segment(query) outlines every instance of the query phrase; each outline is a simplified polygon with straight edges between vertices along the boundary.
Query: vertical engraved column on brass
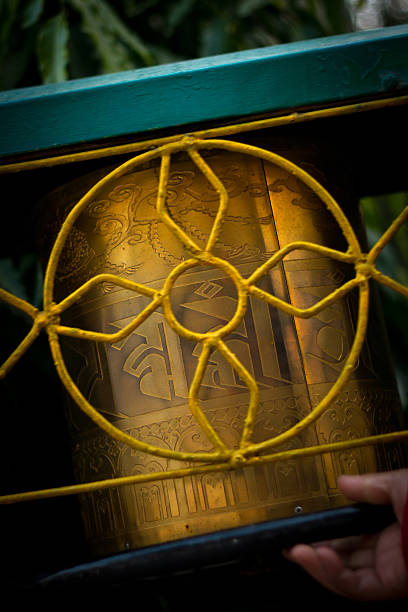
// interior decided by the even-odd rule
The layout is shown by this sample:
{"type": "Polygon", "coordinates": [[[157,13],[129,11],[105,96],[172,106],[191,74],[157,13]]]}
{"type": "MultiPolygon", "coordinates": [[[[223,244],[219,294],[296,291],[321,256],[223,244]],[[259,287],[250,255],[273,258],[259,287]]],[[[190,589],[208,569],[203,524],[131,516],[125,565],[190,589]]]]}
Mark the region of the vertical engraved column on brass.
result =
{"type": "MultiPolygon", "coordinates": [[[[238,470],[128,486],[83,495],[82,504],[87,536],[96,554],[104,554],[293,514],[298,506],[306,513],[346,503],[336,489],[337,474],[386,469],[400,464],[398,447],[382,449],[365,448],[238,470]]],[[[113,345],[65,339],[64,350],[74,380],[89,401],[115,425],[136,438],[162,448],[193,452],[213,450],[191,413],[186,400],[202,346],[177,336],[167,323],[161,310],[157,310],[125,339],[113,345]]],[[[291,317],[251,296],[243,322],[225,341],[260,385],[260,407],[253,441],[263,441],[289,428],[310,412],[338,377],[354,336],[356,296],[350,295],[308,320],[291,317]]],[[[156,163],[137,169],[101,188],[74,226],[61,257],[57,277],[58,300],[97,273],[110,272],[159,289],[172,268],[189,255],[155,212],[159,170],[156,163]]],[[[245,278],[288,241],[304,240],[337,247],[343,243],[338,227],[318,199],[284,170],[251,157],[228,152],[206,152],[204,157],[228,190],[230,200],[225,222],[214,253],[234,264],[245,278]]],[[[399,406],[388,364],[382,359],[382,330],[373,322],[378,350],[367,341],[350,383],[317,422],[282,448],[295,448],[397,429],[399,406]]],[[[75,443],[74,458],[79,482],[178,468],[178,462],[144,454],[112,440],[85,417],[75,405],[69,409],[75,443]]],[[[237,298],[233,281],[219,269],[201,265],[181,274],[172,291],[174,314],[185,327],[205,333],[223,326],[235,313],[237,298]]],[[[309,307],[343,283],[352,272],[337,262],[306,251],[294,251],[259,281],[258,286],[299,307],[309,307]]],[[[180,155],[173,159],[168,186],[167,207],[173,219],[199,244],[205,246],[220,201],[215,190],[187,157],[180,155]]],[[[249,397],[246,385],[218,351],[212,352],[199,395],[206,416],[222,440],[230,447],[238,446],[249,397]]],[[[125,327],[147,304],[149,299],[105,282],[66,313],[64,323],[110,333],[125,327]]],[[[70,184],[49,195],[54,221],[47,221],[45,235],[54,234],[66,212],[101,176],[97,173],[70,184]]]]}

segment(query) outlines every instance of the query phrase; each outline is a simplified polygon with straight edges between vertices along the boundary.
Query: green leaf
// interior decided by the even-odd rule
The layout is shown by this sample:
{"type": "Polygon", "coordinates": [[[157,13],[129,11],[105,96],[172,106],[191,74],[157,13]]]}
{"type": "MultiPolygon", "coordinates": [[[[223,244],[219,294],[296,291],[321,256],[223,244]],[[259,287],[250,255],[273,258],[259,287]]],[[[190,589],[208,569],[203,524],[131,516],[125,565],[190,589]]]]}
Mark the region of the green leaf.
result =
{"type": "Polygon", "coordinates": [[[188,13],[193,9],[196,0],[180,0],[172,8],[168,15],[167,22],[167,27],[170,34],[174,32],[178,25],[180,25],[185,18],[188,13]]]}
{"type": "MultiPolygon", "coordinates": [[[[374,197],[369,197],[361,199],[361,204],[369,238],[380,237],[405,207],[408,199],[408,195],[405,191],[374,197]]],[[[382,271],[405,285],[408,281],[408,227],[405,223],[394,236],[391,241],[380,254],[378,261],[378,265],[382,271]]]]}
{"type": "Polygon", "coordinates": [[[352,27],[351,16],[349,5],[342,0],[324,0],[323,4],[325,9],[326,14],[329,25],[329,30],[328,34],[339,34],[350,31],[352,27]]]}
{"type": "Polygon", "coordinates": [[[259,9],[261,9],[267,6],[276,5],[279,9],[283,8],[281,2],[274,2],[271,0],[240,0],[237,6],[237,15],[242,18],[246,17],[250,15],[259,9]]]}
{"type": "Polygon", "coordinates": [[[0,64],[0,89],[4,90],[11,89],[18,87],[29,65],[31,58],[35,51],[35,40],[34,33],[31,31],[26,34],[24,38],[23,44],[17,48],[17,50],[11,50],[0,64]]]}
{"type": "Polygon", "coordinates": [[[167,64],[181,61],[187,59],[185,56],[181,56],[176,54],[169,49],[165,47],[156,46],[154,45],[150,45],[158,64],[167,64]]]}
{"type": "Polygon", "coordinates": [[[201,37],[200,56],[205,57],[225,53],[228,49],[228,42],[227,25],[224,19],[220,18],[214,18],[203,26],[201,33],[201,37]]]}
{"type": "Polygon", "coordinates": [[[153,56],[135,32],[131,31],[110,6],[103,0],[69,0],[70,5],[80,13],[82,20],[81,28],[92,40],[101,59],[104,72],[114,72],[131,69],[140,66],[134,59],[134,55],[142,60],[143,65],[155,64],[153,56]]]}
{"type": "Polygon", "coordinates": [[[37,48],[36,48],[39,65],[40,74],[44,83],[52,83],[64,81],[68,78],[67,70],[68,56],[67,46],[69,35],[69,31],[67,22],[64,13],[60,14],[48,20],[40,29],[37,38],[37,48]]]}
{"type": "Polygon", "coordinates": [[[132,18],[157,5],[161,0],[123,0],[123,11],[126,17],[132,18]]]}
{"type": "Polygon", "coordinates": [[[138,54],[145,64],[152,64],[154,61],[149,51],[137,34],[129,29],[108,4],[103,0],[97,0],[96,4],[99,8],[103,20],[109,23],[112,32],[137,54],[138,54]]]}
{"type": "Polygon", "coordinates": [[[95,52],[95,48],[91,39],[81,28],[79,23],[75,23],[70,27],[69,50],[69,75],[71,79],[77,79],[92,76],[100,73],[100,63],[99,58],[95,52]]]}
{"type": "Polygon", "coordinates": [[[22,26],[24,29],[32,26],[37,23],[42,14],[44,7],[44,0],[30,0],[24,9],[22,16],[22,26]]]}
{"type": "Polygon", "coordinates": [[[17,11],[19,3],[19,0],[0,0],[0,58],[4,56],[9,50],[10,44],[10,40],[17,15],[17,11]]]}
{"type": "MultiPolygon", "coordinates": [[[[132,69],[137,67],[132,55],[123,43],[111,32],[106,28],[106,24],[101,19],[92,17],[85,8],[81,25],[82,30],[89,38],[92,42],[97,55],[101,63],[102,72],[107,73],[113,73],[132,69]]],[[[75,1],[76,6],[79,3],[75,1]]]]}

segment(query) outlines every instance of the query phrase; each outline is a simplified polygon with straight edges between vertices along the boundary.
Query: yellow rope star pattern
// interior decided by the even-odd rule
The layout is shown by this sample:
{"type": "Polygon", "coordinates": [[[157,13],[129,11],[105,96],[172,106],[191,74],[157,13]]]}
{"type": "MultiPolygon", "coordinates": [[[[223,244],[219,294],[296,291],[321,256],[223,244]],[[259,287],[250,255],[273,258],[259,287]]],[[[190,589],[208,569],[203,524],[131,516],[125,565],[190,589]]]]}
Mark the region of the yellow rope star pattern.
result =
{"type": "Polygon", "coordinates": [[[139,451],[188,463],[188,467],[156,473],[142,474],[71,486],[2,496],[0,504],[87,492],[99,489],[215,471],[222,471],[294,457],[310,456],[338,450],[408,438],[408,430],[288,451],[272,451],[277,447],[295,436],[318,419],[341,392],[354,370],[365,338],[368,317],[370,277],[408,298],[408,288],[379,272],[375,265],[379,254],[408,217],[408,205],[368,253],[363,253],[352,227],[336,201],[316,180],[298,166],[274,153],[253,146],[216,139],[196,139],[190,135],[148,151],[124,163],[93,186],[71,211],[62,225],[52,250],[45,274],[42,311],[0,288],[0,298],[29,315],[33,321],[31,330],[0,369],[0,377],[4,378],[44,329],[48,335],[50,348],[58,374],[67,391],[82,410],[111,437],[139,451]],[[114,426],[91,405],[76,386],[67,369],[61,351],[59,336],[67,336],[98,342],[115,343],[125,338],[160,307],[168,323],[180,336],[201,343],[201,350],[188,398],[189,408],[215,450],[211,452],[182,452],[154,446],[136,439],[114,426]],[[340,375],[327,394],[309,414],[288,430],[260,443],[253,443],[252,438],[259,400],[259,390],[255,379],[223,341],[226,336],[238,328],[245,314],[249,296],[253,296],[295,317],[311,318],[353,290],[358,288],[359,298],[357,326],[353,343],[340,375]],[[60,256],[73,225],[83,210],[89,204],[99,188],[153,159],[160,159],[160,173],[156,209],[161,220],[191,255],[173,269],[159,290],[107,273],[96,275],[57,304],[54,300],[54,280],[60,256]],[[232,264],[214,255],[212,251],[218,240],[229,202],[228,191],[199,153],[206,149],[226,150],[256,157],[283,168],[310,188],[325,205],[339,225],[348,245],[346,253],[305,241],[294,242],[281,248],[245,279],[232,264]],[[257,287],[256,283],[288,254],[297,249],[308,250],[354,266],[354,277],[309,308],[302,309],[280,299],[257,287]],[[209,265],[221,269],[234,283],[237,293],[236,311],[227,323],[215,331],[204,333],[195,332],[180,324],[173,313],[170,296],[174,283],[183,272],[201,265],[209,265]],[[219,205],[207,243],[202,249],[171,217],[166,207],[167,188],[172,155],[184,151],[218,194],[219,205]],[[249,403],[238,450],[229,448],[212,427],[201,408],[198,396],[210,355],[217,349],[249,389],[249,403]],[[115,333],[103,333],[60,325],[60,315],[95,286],[105,281],[150,298],[150,302],[126,327],[115,333]]]}

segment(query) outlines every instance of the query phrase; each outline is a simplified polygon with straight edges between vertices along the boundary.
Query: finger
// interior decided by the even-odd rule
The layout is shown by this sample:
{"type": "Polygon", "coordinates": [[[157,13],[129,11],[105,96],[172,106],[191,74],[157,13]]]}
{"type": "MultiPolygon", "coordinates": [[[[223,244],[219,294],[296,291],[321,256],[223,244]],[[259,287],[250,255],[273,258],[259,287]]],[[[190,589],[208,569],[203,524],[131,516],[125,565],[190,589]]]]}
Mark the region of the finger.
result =
{"type": "Polygon", "coordinates": [[[312,542],[311,546],[320,548],[324,546],[329,547],[339,552],[347,552],[352,551],[365,545],[365,536],[351,536],[342,538],[313,543],[312,542]]]}
{"type": "Polygon", "coordinates": [[[365,549],[358,549],[348,554],[340,555],[344,566],[350,569],[373,568],[376,562],[375,551],[371,548],[365,549]]]}
{"type": "Polygon", "coordinates": [[[325,586],[335,592],[351,599],[362,601],[369,601],[395,599],[401,596],[404,589],[404,585],[386,583],[382,580],[372,562],[372,559],[369,567],[353,568],[343,566],[339,572],[339,559],[334,558],[335,553],[332,549],[322,548],[319,552],[321,566],[324,567],[325,575],[325,586]]]}
{"type": "Polygon", "coordinates": [[[387,472],[368,474],[356,476],[343,475],[339,477],[338,482],[339,489],[348,497],[353,500],[375,504],[392,504],[397,517],[401,522],[404,504],[408,490],[408,469],[387,472]]]}
{"type": "Polygon", "coordinates": [[[331,548],[339,553],[348,553],[358,549],[370,549],[375,547],[378,538],[378,534],[364,534],[366,535],[353,536],[317,542],[309,545],[316,548],[324,546],[331,548]]]}
{"type": "MultiPolygon", "coordinates": [[[[284,553],[287,559],[296,563],[299,565],[310,575],[329,590],[337,592],[334,587],[327,572],[327,568],[321,554],[321,550],[326,547],[316,548],[307,545],[299,544],[290,549],[284,553]]],[[[343,566],[339,557],[333,552],[331,559],[332,566],[331,571],[334,573],[343,571],[343,566]]]]}
{"type": "Polygon", "coordinates": [[[316,549],[329,548],[337,554],[342,563],[345,568],[356,569],[367,567],[373,567],[375,564],[375,546],[377,538],[371,538],[369,542],[363,537],[359,538],[345,538],[344,541],[338,540],[319,545],[313,544],[311,546],[316,549]]]}
{"type": "Polygon", "coordinates": [[[354,600],[365,601],[395,599],[406,594],[405,587],[398,587],[384,584],[373,567],[357,569],[345,568],[338,554],[329,547],[314,548],[304,545],[297,545],[287,552],[285,556],[290,560],[297,563],[322,585],[333,592],[354,600]]]}

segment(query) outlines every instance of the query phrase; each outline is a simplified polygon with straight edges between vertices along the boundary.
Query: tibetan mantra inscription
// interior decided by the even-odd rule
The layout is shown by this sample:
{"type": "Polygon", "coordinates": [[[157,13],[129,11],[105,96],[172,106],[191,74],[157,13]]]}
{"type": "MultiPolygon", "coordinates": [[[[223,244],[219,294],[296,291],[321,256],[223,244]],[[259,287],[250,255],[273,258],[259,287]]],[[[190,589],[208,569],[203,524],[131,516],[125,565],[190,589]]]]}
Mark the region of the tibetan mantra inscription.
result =
{"type": "MultiPolygon", "coordinates": [[[[347,504],[336,488],[337,475],[387,469],[401,465],[399,445],[377,446],[239,469],[97,491],[83,496],[82,504],[87,536],[97,556],[260,521],[347,504]]],[[[178,336],[158,308],[126,338],[112,345],[66,338],[62,347],[74,380],[87,399],[116,426],[132,436],[157,447],[189,452],[212,451],[212,446],[188,408],[188,393],[202,345],[178,336]]],[[[260,442],[288,429],[311,411],[335,382],[347,357],[354,335],[356,296],[352,293],[309,319],[294,318],[251,295],[242,324],[223,340],[258,383],[260,400],[253,441],[260,442]]],[[[154,161],[104,185],[78,219],[61,254],[56,281],[56,295],[59,300],[97,273],[110,272],[159,290],[170,271],[189,254],[156,214],[159,167],[154,161]]],[[[206,151],[205,160],[228,190],[229,206],[214,255],[233,264],[245,278],[276,251],[289,242],[304,240],[340,249],[345,248],[344,240],[330,213],[308,188],[282,168],[238,153],[206,151]]],[[[283,447],[294,448],[393,431],[399,427],[399,401],[386,351],[381,320],[374,309],[371,314],[368,337],[351,380],[336,401],[314,424],[283,447]]],[[[74,406],[68,408],[74,443],[74,460],[79,482],[174,469],[181,463],[134,450],[108,437],[74,406]]],[[[238,302],[234,283],[224,268],[197,265],[179,275],[171,291],[173,314],[184,327],[202,333],[220,328],[233,317],[238,302]]],[[[307,308],[344,283],[353,272],[344,265],[310,251],[295,250],[260,280],[257,286],[301,308],[307,308]]],[[[198,244],[205,246],[219,205],[219,195],[185,153],[173,158],[167,190],[167,209],[173,220],[198,244]]],[[[248,388],[217,349],[211,355],[200,389],[199,402],[214,430],[230,448],[238,447],[248,403],[248,388]]],[[[63,322],[80,328],[111,333],[124,328],[148,303],[149,298],[107,283],[97,286],[64,314],[63,322]]],[[[54,238],[64,217],[77,200],[103,176],[99,171],[62,187],[48,196],[49,212],[43,235],[54,238]]]]}

